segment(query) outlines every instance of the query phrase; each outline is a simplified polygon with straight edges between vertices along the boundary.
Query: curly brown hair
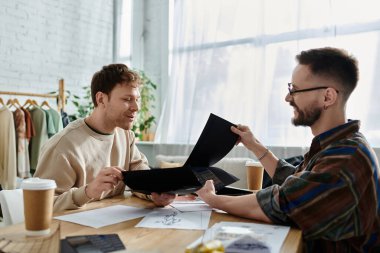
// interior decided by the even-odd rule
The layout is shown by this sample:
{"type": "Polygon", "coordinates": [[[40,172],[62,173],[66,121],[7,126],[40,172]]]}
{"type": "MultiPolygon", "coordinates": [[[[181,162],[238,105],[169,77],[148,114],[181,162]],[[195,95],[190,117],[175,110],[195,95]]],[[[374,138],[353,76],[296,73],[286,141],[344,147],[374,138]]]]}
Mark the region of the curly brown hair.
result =
{"type": "Polygon", "coordinates": [[[101,92],[109,95],[114,88],[118,84],[124,84],[131,85],[137,88],[141,84],[141,80],[138,74],[130,69],[124,64],[111,64],[109,65],[103,66],[101,70],[96,72],[93,76],[91,83],[91,96],[95,107],[97,107],[96,96],[97,92],[101,92]]]}

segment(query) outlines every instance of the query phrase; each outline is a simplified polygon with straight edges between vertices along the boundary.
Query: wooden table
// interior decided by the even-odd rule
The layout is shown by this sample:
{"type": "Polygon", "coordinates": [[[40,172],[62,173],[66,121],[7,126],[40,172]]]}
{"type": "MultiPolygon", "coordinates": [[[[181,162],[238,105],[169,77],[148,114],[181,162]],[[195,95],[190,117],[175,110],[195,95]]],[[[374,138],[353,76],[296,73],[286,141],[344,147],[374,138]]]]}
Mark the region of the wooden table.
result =
{"type": "MultiPolygon", "coordinates": [[[[142,218],[138,218],[113,225],[107,226],[97,229],[63,221],[53,220],[54,223],[60,223],[60,235],[62,239],[68,236],[98,234],[117,233],[127,248],[127,252],[156,253],[179,253],[184,252],[185,248],[204,233],[204,231],[198,230],[159,229],[145,228],[135,228],[142,218]]],[[[55,213],[54,216],[73,213],[75,212],[105,207],[112,205],[126,205],[138,207],[154,208],[153,203],[129,195],[121,196],[110,199],[106,199],[88,204],[79,210],[73,210],[55,213]]],[[[284,253],[302,252],[302,235],[299,229],[291,228],[280,251],[284,253]]],[[[239,222],[256,222],[251,220],[213,211],[210,220],[209,227],[218,222],[224,221],[239,222]]],[[[22,223],[0,229],[0,235],[19,234],[24,232],[24,224],[22,223]]]]}

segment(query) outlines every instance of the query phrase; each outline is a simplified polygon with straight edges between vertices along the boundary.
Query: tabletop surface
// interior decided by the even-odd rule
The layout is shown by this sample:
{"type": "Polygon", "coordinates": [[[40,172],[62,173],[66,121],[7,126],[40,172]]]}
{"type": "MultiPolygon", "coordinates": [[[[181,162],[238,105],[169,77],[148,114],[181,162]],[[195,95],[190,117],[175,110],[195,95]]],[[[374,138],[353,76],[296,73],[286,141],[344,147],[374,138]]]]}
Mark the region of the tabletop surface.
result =
{"type": "MultiPolygon", "coordinates": [[[[99,234],[106,234],[117,233],[129,252],[142,253],[179,253],[184,252],[186,247],[198,238],[204,234],[203,230],[158,229],[152,228],[136,228],[135,226],[140,222],[142,218],[135,219],[103,227],[97,229],[73,223],[53,219],[53,223],[60,223],[60,237],[64,238],[68,236],[99,234]]],[[[56,216],[115,205],[124,205],[147,208],[154,208],[153,203],[128,195],[121,195],[112,198],[94,202],[88,204],[84,207],[78,210],[70,210],[53,214],[56,216]]],[[[281,249],[282,253],[298,252],[302,252],[302,234],[299,229],[291,228],[281,249]]],[[[252,220],[246,219],[223,213],[213,211],[210,220],[209,227],[218,222],[224,221],[235,222],[259,222],[252,220]]],[[[25,232],[23,223],[5,227],[0,229],[0,236],[18,234],[23,235],[25,232]]]]}

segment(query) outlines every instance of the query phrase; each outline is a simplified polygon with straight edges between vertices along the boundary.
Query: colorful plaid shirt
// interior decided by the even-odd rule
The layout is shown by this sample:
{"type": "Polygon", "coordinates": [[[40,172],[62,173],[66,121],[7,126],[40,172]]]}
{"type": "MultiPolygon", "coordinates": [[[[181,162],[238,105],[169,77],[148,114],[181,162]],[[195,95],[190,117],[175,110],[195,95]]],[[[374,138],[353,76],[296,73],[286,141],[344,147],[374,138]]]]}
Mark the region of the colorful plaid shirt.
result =
{"type": "Polygon", "coordinates": [[[304,247],[304,252],[380,252],[380,207],[379,164],[375,154],[363,135],[359,132],[360,122],[356,120],[342,125],[314,137],[309,152],[305,154],[304,160],[299,166],[295,167],[280,159],[274,175],[272,179],[273,185],[258,192],[257,197],[259,204],[265,213],[274,223],[298,226],[303,231],[304,247]]]}

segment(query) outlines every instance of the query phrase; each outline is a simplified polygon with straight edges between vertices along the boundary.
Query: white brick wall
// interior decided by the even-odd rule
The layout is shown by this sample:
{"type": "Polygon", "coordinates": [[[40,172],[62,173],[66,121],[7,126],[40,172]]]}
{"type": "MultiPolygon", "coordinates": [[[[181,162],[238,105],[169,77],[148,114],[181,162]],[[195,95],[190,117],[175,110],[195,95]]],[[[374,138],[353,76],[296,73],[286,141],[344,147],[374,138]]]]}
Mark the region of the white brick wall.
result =
{"type": "MultiPolygon", "coordinates": [[[[80,86],[90,85],[92,74],[103,66],[112,62],[113,52],[113,0],[108,0],[0,0],[0,91],[38,92],[40,93],[58,90],[58,80],[64,77],[66,89],[76,93],[81,92],[80,86]]],[[[21,103],[26,100],[25,96],[18,98],[21,103]]]]}

